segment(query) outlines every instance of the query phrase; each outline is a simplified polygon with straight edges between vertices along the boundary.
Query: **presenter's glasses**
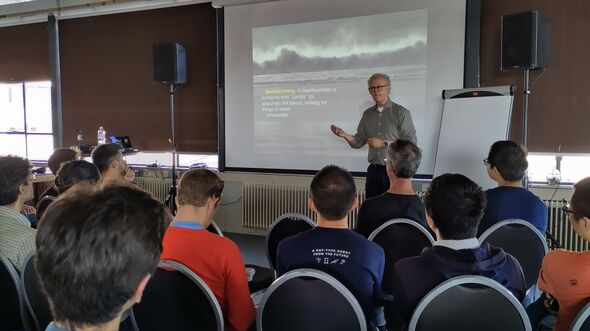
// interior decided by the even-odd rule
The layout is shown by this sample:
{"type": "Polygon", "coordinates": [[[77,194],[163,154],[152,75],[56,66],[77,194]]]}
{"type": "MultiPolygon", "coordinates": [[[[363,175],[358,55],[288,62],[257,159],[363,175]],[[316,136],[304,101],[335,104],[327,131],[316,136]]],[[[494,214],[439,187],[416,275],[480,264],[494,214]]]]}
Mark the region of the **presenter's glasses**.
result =
{"type": "Polygon", "coordinates": [[[370,93],[379,92],[383,90],[385,88],[389,86],[390,85],[381,85],[377,86],[373,86],[368,88],[368,89],[370,93]]]}

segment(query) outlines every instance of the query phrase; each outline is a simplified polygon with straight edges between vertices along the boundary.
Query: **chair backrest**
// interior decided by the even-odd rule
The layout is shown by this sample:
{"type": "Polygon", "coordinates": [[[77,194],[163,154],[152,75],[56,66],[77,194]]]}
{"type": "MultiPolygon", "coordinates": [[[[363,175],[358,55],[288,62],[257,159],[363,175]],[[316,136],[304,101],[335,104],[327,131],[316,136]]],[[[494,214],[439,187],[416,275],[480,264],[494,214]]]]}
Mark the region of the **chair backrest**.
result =
{"type": "Polygon", "coordinates": [[[452,330],[456,331],[471,330],[495,330],[528,331],[532,330],[528,317],[523,307],[513,295],[503,286],[492,279],[481,276],[460,276],[447,280],[429,292],[421,301],[416,308],[410,321],[408,331],[421,330],[452,330]]]}
{"type": "Polygon", "coordinates": [[[589,301],[582,309],[578,314],[574,320],[570,328],[570,331],[590,331],[590,303],[589,301]]]}
{"type": "Polygon", "coordinates": [[[280,216],[272,223],[267,232],[265,239],[266,254],[270,266],[276,271],[276,261],[278,246],[281,241],[286,238],[311,229],[315,227],[315,223],[308,217],[304,215],[296,213],[287,213],[280,216]]]}
{"type": "Polygon", "coordinates": [[[141,302],[132,307],[132,322],[136,330],[143,331],[173,330],[177,331],[199,330],[208,331],[224,331],[224,322],[222,312],[218,302],[213,293],[203,280],[187,267],[177,262],[164,260],[159,263],[158,268],[148,283],[144,291],[141,302]]]}
{"type": "Polygon", "coordinates": [[[208,231],[214,234],[216,234],[222,237],[224,236],[222,231],[218,225],[215,221],[212,221],[210,225],[207,228],[208,231]]]}
{"type": "Polygon", "coordinates": [[[9,260],[0,254],[0,330],[21,330],[25,329],[25,322],[24,308],[21,291],[18,280],[19,279],[17,271],[9,260]]]}
{"type": "Polygon", "coordinates": [[[391,293],[393,286],[393,266],[400,260],[407,257],[419,256],[423,249],[427,247],[431,247],[434,243],[434,239],[428,231],[421,225],[415,221],[408,219],[394,219],[384,223],[371,233],[368,239],[374,242],[378,245],[383,248],[385,255],[385,265],[382,286],[384,291],[391,293]]]}
{"type": "Polygon", "coordinates": [[[45,293],[42,292],[34,264],[34,255],[30,255],[25,261],[23,269],[21,272],[20,283],[25,301],[26,306],[33,321],[34,330],[41,331],[45,330],[48,324],[53,320],[50,309],[49,303],[45,293]]]}
{"type": "Polygon", "coordinates": [[[321,271],[310,269],[297,269],[286,273],[275,281],[266,291],[257,312],[256,325],[258,331],[268,330],[295,331],[325,331],[329,330],[350,331],[367,331],[366,321],[361,307],[350,291],[333,277],[321,271]]]}
{"type": "Polygon", "coordinates": [[[527,289],[536,284],[539,276],[543,258],[549,250],[547,243],[543,235],[530,223],[526,221],[517,219],[510,219],[498,223],[491,227],[482,234],[479,239],[480,243],[488,242],[493,246],[501,248],[507,253],[513,256],[520,263],[524,276],[527,289]]]}
{"type": "Polygon", "coordinates": [[[57,197],[46,195],[39,200],[36,205],[36,206],[37,215],[40,219],[44,212],[51,203],[57,199],[57,197]]]}

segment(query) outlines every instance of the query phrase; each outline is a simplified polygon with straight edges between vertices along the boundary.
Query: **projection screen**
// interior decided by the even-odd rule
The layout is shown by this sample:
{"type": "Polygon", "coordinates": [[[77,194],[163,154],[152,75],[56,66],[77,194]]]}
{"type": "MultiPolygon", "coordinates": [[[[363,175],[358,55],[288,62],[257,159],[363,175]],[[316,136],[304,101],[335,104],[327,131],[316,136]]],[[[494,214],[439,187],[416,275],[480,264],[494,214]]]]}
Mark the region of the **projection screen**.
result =
{"type": "Polygon", "coordinates": [[[417,134],[419,147],[423,150],[423,159],[418,174],[432,175],[441,119],[442,106],[441,89],[463,88],[465,0],[407,0],[401,1],[379,0],[286,0],[224,8],[225,63],[224,156],[226,170],[291,171],[314,171],[328,164],[336,164],[356,172],[366,172],[368,146],[353,150],[342,138],[337,137],[328,129],[333,123],[351,134],[355,133],[363,111],[374,104],[367,90],[367,79],[375,72],[385,73],[391,77],[391,100],[409,109],[417,134]]]}

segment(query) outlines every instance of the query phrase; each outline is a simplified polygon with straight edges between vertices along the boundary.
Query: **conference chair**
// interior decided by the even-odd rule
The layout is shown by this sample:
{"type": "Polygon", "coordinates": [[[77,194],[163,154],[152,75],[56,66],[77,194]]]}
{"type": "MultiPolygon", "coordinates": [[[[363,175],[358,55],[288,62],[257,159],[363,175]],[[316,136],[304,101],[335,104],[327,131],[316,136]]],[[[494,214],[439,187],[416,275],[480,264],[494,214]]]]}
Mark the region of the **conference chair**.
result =
{"type": "Polygon", "coordinates": [[[32,321],[34,330],[39,331],[45,330],[48,324],[53,320],[48,301],[45,295],[41,290],[34,264],[35,259],[34,255],[30,255],[26,260],[22,271],[21,272],[20,283],[25,303],[32,321]]]}
{"type": "Polygon", "coordinates": [[[518,300],[505,288],[500,284],[489,278],[481,276],[460,276],[447,280],[429,292],[421,301],[416,308],[410,321],[408,331],[437,330],[469,331],[473,330],[484,331],[506,330],[517,331],[528,331],[532,330],[527,314],[518,300]]]}
{"type": "Polygon", "coordinates": [[[536,285],[542,264],[542,261],[549,249],[546,241],[543,235],[530,223],[526,221],[518,219],[509,219],[498,223],[486,230],[479,238],[480,243],[488,242],[493,246],[501,248],[507,253],[513,256],[519,262],[524,274],[527,293],[536,285]]]}
{"type": "Polygon", "coordinates": [[[199,330],[208,331],[224,331],[224,320],[220,306],[213,293],[203,280],[187,267],[175,261],[162,260],[159,264],[157,270],[148,283],[144,291],[141,302],[133,306],[131,318],[134,329],[138,331],[159,331],[164,330],[187,331],[199,330]]]}
{"type": "Polygon", "coordinates": [[[215,221],[212,221],[210,225],[207,228],[208,231],[214,234],[216,234],[222,237],[224,236],[222,231],[215,221]]]}
{"type": "Polygon", "coordinates": [[[278,217],[271,225],[267,231],[265,241],[266,253],[269,264],[274,271],[277,267],[277,252],[279,244],[281,241],[289,237],[311,229],[315,227],[315,223],[308,217],[304,215],[296,213],[287,213],[278,217]]]}
{"type": "Polygon", "coordinates": [[[17,271],[10,261],[5,257],[0,254],[0,330],[5,330],[9,331],[16,330],[24,330],[29,331],[30,327],[26,321],[26,317],[22,297],[22,295],[18,280],[19,279],[17,271]]]}
{"type": "Polygon", "coordinates": [[[578,314],[574,320],[570,328],[570,331],[590,331],[590,303],[586,304],[578,314]]]}
{"type": "Polygon", "coordinates": [[[257,312],[256,325],[258,331],[273,331],[277,330],[286,331],[325,331],[329,330],[350,331],[367,331],[367,323],[361,307],[350,291],[333,277],[321,271],[310,269],[296,269],[281,276],[271,285],[265,293],[257,312]]]}
{"type": "Polygon", "coordinates": [[[430,233],[421,225],[417,222],[410,219],[397,218],[387,221],[372,232],[368,239],[374,242],[384,250],[385,256],[385,263],[382,287],[385,292],[391,293],[393,286],[393,266],[400,260],[407,257],[419,256],[423,249],[427,247],[431,247],[434,243],[434,239],[430,233]]]}

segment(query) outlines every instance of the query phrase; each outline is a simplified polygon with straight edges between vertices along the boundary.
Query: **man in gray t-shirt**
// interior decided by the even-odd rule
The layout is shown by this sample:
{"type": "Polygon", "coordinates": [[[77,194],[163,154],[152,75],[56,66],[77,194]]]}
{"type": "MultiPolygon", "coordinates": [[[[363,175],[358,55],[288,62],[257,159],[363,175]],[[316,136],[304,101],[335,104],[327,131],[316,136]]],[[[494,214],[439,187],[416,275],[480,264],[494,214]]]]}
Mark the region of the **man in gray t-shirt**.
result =
{"type": "Polygon", "coordinates": [[[402,106],[392,102],[389,98],[391,90],[390,78],[386,74],[376,73],[371,76],[368,81],[368,90],[376,104],[365,110],[360,121],[355,135],[351,135],[335,125],[331,125],[331,129],[334,134],[345,139],[352,148],[360,148],[366,144],[369,144],[368,160],[370,164],[367,170],[367,176],[365,189],[367,199],[384,193],[389,187],[389,181],[385,170],[386,148],[388,144],[398,139],[405,139],[416,143],[416,132],[412,120],[410,112],[402,106]]]}

